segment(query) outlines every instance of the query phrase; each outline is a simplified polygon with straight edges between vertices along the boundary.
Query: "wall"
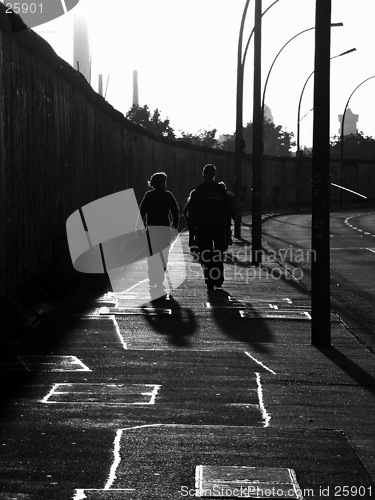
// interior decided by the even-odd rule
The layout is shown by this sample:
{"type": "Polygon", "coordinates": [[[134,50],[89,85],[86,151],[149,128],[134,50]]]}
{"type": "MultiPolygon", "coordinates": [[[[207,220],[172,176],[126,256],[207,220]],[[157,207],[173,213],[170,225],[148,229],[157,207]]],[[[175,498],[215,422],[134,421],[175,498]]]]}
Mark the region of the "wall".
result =
{"type": "Polygon", "coordinates": [[[201,169],[206,162],[217,164],[219,177],[232,184],[233,154],[200,148],[160,138],[129,122],[92,89],[83,77],[68,64],[57,56],[48,44],[31,30],[25,30],[19,16],[8,17],[4,12],[4,5],[0,3],[0,127],[1,177],[0,225],[2,239],[0,262],[0,297],[39,275],[53,271],[57,275],[69,260],[65,231],[65,222],[69,215],[84,204],[117,191],[133,187],[139,202],[147,188],[147,180],[153,172],[163,170],[169,175],[169,188],[174,192],[182,210],[188,194],[201,180],[201,169]]]}
{"type": "MultiPolygon", "coordinates": [[[[217,180],[224,180],[230,189],[234,182],[234,154],[196,147],[176,141],[160,138],[129,122],[90,87],[82,75],[57,56],[49,45],[31,30],[25,30],[19,16],[8,17],[4,12],[5,6],[0,2],[0,150],[1,172],[0,227],[2,244],[0,248],[0,297],[40,275],[48,273],[62,274],[70,264],[65,232],[65,222],[69,215],[84,204],[117,191],[133,187],[139,202],[147,188],[146,181],[154,171],[165,171],[168,175],[168,186],[175,194],[181,210],[189,193],[201,180],[201,169],[207,163],[214,163],[218,170],[217,180]]],[[[263,161],[263,202],[265,206],[272,204],[271,188],[274,184],[280,183],[282,205],[295,205],[298,197],[306,204],[310,198],[311,162],[306,158],[299,168],[294,158],[268,158],[263,161]]],[[[341,172],[337,163],[332,163],[333,181],[374,197],[370,187],[374,185],[374,163],[348,164],[341,172]]],[[[251,156],[243,159],[243,183],[247,188],[245,209],[251,208],[251,156]]]]}

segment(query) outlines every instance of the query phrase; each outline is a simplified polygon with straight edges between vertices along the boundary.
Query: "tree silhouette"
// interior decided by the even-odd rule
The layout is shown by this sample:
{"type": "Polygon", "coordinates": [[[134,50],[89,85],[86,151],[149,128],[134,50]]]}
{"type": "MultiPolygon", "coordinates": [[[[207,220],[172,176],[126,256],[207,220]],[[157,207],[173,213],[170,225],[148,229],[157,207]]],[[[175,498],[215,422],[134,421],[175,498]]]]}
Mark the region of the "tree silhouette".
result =
{"type": "MultiPolygon", "coordinates": [[[[344,153],[344,159],[352,159],[375,160],[375,140],[370,136],[365,136],[363,132],[360,132],[356,134],[345,135],[343,139],[344,153]]],[[[341,137],[335,135],[331,142],[330,154],[331,158],[336,159],[341,158],[341,137]]]]}
{"type": "Polygon", "coordinates": [[[214,148],[218,147],[218,142],[215,137],[216,135],[217,129],[210,130],[199,130],[197,134],[186,133],[180,130],[182,137],[178,139],[192,144],[202,146],[210,148],[214,148]]]}
{"type": "MultiPolygon", "coordinates": [[[[294,135],[282,129],[282,125],[275,126],[273,122],[265,120],[263,124],[263,130],[264,154],[272,156],[291,156],[291,148],[296,145],[293,139],[294,135]]],[[[245,149],[245,153],[252,153],[253,147],[253,123],[249,122],[243,129],[243,138],[246,144],[245,149]]],[[[235,147],[235,135],[226,135],[223,143],[222,144],[222,149],[229,151],[234,151],[235,147]]]]}
{"type": "Polygon", "coordinates": [[[155,109],[152,114],[147,104],[141,107],[137,105],[133,105],[126,114],[127,119],[142,126],[146,129],[158,135],[170,138],[175,138],[175,134],[173,129],[170,125],[170,122],[168,118],[164,120],[161,119],[161,114],[158,108],[155,109]]]}

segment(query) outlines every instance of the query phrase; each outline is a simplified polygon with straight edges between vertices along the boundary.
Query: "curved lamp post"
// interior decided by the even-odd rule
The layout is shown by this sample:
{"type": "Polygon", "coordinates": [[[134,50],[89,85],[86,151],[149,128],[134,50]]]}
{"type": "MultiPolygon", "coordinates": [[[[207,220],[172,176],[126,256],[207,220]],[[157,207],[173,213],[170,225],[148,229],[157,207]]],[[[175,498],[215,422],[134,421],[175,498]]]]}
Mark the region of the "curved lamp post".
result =
{"type": "MultiPolygon", "coordinates": [[[[343,174],[343,170],[344,150],[344,130],[345,118],[346,114],[349,104],[351,98],[358,88],[368,81],[369,80],[373,78],[375,78],[375,75],[374,75],[370,77],[361,82],[353,91],[350,95],[345,106],[343,115],[342,116],[340,136],[340,163],[341,177],[343,174]]],[[[343,194],[341,190],[340,189],[339,200],[339,205],[342,206],[343,204],[343,194]]]]}
{"type": "MultiPolygon", "coordinates": [[[[244,71],[244,67],[249,46],[254,33],[254,27],[249,36],[243,55],[242,56],[243,36],[245,21],[250,0],[246,0],[242,16],[238,40],[237,63],[237,83],[236,106],[235,159],[235,170],[236,174],[235,191],[237,201],[236,206],[236,216],[234,232],[237,238],[241,238],[241,211],[240,202],[242,182],[242,165],[241,160],[244,147],[242,134],[243,122],[243,93],[244,71]]],[[[272,6],[276,4],[279,0],[275,0],[262,14],[262,16],[268,12],[272,6]]]]}
{"type": "Polygon", "coordinates": [[[375,75],[374,75],[370,77],[361,82],[353,91],[350,95],[345,106],[343,115],[342,116],[341,128],[340,139],[340,162],[342,167],[343,162],[343,158],[344,154],[343,155],[344,149],[343,139],[344,137],[344,126],[346,113],[348,108],[349,104],[351,98],[358,88],[368,81],[369,80],[373,78],[375,78],[375,75]]]}
{"type": "MultiPolygon", "coordinates": [[[[254,34],[254,28],[253,28],[249,36],[245,49],[242,61],[243,66],[245,63],[246,58],[248,50],[252,37],[254,34]]],[[[262,17],[276,4],[279,0],[275,0],[262,14],[262,17]]]]}
{"type": "MultiPolygon", "coordinates": [[[[262,113],[264,117],[264,114],[265,96],[268,83],[270,76],[271,73],[275,63],[281,53],[286,47],[289,43],[290,43],[296,38],[304,33],[309,32],[307,31],[315,30],[315,26],[310,28],[309,28],[302,31],[298,33],[291,38],[284,44],[275,57],[270,67],[265,83],[263,91],[262,104],[262,113]]],[[[344,23],[331,23],[331,27],[342,27],[344,23]]]]}
{"type": "MultiPolygon", "coordinates": [[[[301,122],[309,112],[313,110],[313,108],[301,118],[300,117],[301,106],[302,100],[306,86],[315,71],[312,71],[306,80],[302,89],[302,90],[299,101],[298,107],[297,128],[297,156],[300,150],[300,124],[301,122]]],[[[355,51],[356,51],[356,47],[351,49],[330,58],[332,60],[339,57],[346,55],[355,51]]]]}
{"type": "Polygon", "coordinates": [[[237,81],[236,104],[236,125],[235,148],[235,169],[236,177],[234,189],[235,193],[235,216],[234,235],[237,239],[241,237],[241,221],[242,215],[241,202],[242,170],[241,160],[242,154],[242,142],[243,102],[244,63],[242,57],[243,32],[245,23],[246,16],[250,0],[246,0],[245,6],[243,11],[240,28],[238,41],[237,62],[237,81]]]}

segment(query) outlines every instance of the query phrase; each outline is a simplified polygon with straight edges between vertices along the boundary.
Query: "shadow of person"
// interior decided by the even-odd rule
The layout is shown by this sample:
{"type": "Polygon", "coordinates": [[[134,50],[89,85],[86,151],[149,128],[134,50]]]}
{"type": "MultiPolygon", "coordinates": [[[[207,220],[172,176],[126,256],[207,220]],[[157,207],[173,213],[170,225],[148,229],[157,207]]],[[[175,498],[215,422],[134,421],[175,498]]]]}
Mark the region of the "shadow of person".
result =
{"type": "Polygon", "coordinates": [[[179,347],[190,347],[189,337],[195,333],[198,327],[196,318],[192,309],[186,307],[182,308],[180,304],[170,295],[167,295],[151,300],[148,305],[142,306],[146,319],[152,330],[166,336],[169,343],[179,347]],[[153,314],[149,307],[157,309],[171,309],[171,315],[161,314],[153,314]]]}
{"type": "Polygon", "coordinates": [[[269,327],[268,321],[262,317],[261,312],[254,305],[249,302],[242,302],[236,299],[223,289],[215,289],[217,290],[207,292],[209,306],[212,311],[212,315],[216,323],[220,329],[226,336],[249,345],[255,350],[259,352],[269,352],[270,348],[268,344],[271,344],[274,340],[273,332],[269,327]],[[244,311],[247,317],[242,317],[239,311],[244,311]]]}

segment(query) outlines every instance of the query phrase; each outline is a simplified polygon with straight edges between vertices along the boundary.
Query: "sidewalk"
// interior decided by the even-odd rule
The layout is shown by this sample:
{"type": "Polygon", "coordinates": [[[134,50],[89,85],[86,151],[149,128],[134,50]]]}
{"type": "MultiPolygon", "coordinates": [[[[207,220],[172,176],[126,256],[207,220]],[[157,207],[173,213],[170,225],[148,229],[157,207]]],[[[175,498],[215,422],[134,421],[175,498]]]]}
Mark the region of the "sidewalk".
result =
{"type": "MultiPolygon", "coordinates": [[[[223,458],[211,460],[219,469],[215,476],[220,478],[220,466],[253,466],[274,467],[291,464],[304,488],[314,490],[314,498],[324,497],[324,486],[330,488],[330,498],[344,498],[340,486],[368,486],[375,477],[375,373],[374,356],[357,342],[333,311],[331,323],[332,347],[319,349],[311,345],[310,296],[295,278],[265,253],[262,269],[251,266],[251,216],[243,219],[242,240],[230,247],[225,267],[226,279],[223,289],[210,293],[206,291],[200,267],[188,253],[187,234],[181,234],[188,273],[182,286],[172,291],[169,300],[160,299],[145,306],[171,309],[171,318],[146,317],[146,325],[141,317],[116,315],[123,308],[137,307],[142,290],[140,286],[117,298],[115,307],[107,311],[115,315],[128,349],[147,352],[151,349],[174,351],[177,355],[168,357],[168,370],[173,372],[180,363],[179,351],[195,354],[183,362],[187,372],[198,370],[199,375],[187,376],[179,388],[188,409],[192,403],[191,387],[199,387],[200,379],[206,376],[219,395],[234,389],[225,386],[231,378],[235,378],[237,403],[228,403],[229,398],[211,414],[208,408],[181,417],[179,413],[173,414],[173,423],[212,426],[228,425],[228,432],[233,432],[232,426],[250,426],[251,432],[240,438],[232,437],[238,447],[236,452],[227,442],[228,449],[220,451],[223,458]],[[254,402],[250,403],[237,393],[240,387],[250,386],[255,373],[262,377],[258,389],[262,418],[253,415],[254,402]],[[241,358],[246,353],[248,365],[241,358]],[[274,456],[273,447],[279,450],[274,456]]],[[[181,447],[194,463],[200,452],[191,450],[191,431],[178,430],[181,447]]],[[[215,441],[205,452],[205,459],[221,446],[215,441]]],[[[160,429],[158,439],[169,441],[170,431],[160,429]]],[[[206,431],[196,431],[195,440],[206,442],[206,431]]],[[[206,388],[198,389],[204,392],[196,400],[210,399],[206,388]]],[[[353,489],[350,498],[364,498],[358,492],[353,489]]],[[[369,498],[375,497],[374,487],[366,492],[369,498]]],[[[168,456],[176,452],[164,447],[160,446],[168,456]]],[[[216,431],[210,428],[209,435],[216,431]]]]}
{"type": "MultiPolygon", "coordinates": [[[[181,235],[187,272],[186,281],[164,298],[149,302],[147,283],[139,283],[121,295],[112,294],[102,277],[90,279],[83,288],[59,303],[47,320],[16,348],[14,354],[39,353],[42,344],[44,355],[74,354],[90,368],[91,372],[40,375],[35,391],[56,404],[69,395],[69,404],[41,405],[32,418],[42,421],[45,410],[48,422],[55,422],[52,436],[70,436],[71,427],[88,430],[81,451],[75,450],[75,460],[89,463],[77,479],[77,471],[65,472],[63,485],[67,493],[54,496],[54,489],[28,498],[51,499],[174,499],[187,497],[197,485],[208,491],[213,485],[232,488],[259,484],[270,490],[276,485],[280,492],[297,484],[305,494],[293,494],[287,498],[375,498],[375,375],[374,356],[354,338],[332,311],[332,348],[318,349],[311,345],[310,296],[291,274],[265,254],[262,268],[251,267],[251,218],[245,216],[241,240],[230,247],[225,267],[226,279],[223,289],[207,294],[200,267],[188,253],[187,232],[181,235]],[[54,392],[48,386],[62,380],[66,387],[79,386],[79,406],[74,393],[54,392]],[[151,398],[149,404],[137,400],[137,387],[143,384],[142,398],[151,398]],[[107,389],[105,394],[86,389],[89,384],[107,389]],[[116,432],[114,451],[107,435],[116,432]],[[52,344],[51,332],[60,340],[52,344]],[[107,459],[115,454],[111,469],[107,459]],[[71,326],[72,318],[84,320],[71,326]],[[105,487],[102,479],[110,471],[105,487]],[[101,403],[93,410],[92,402],[101,403]],[[347,496],[345,487],[352,487],[347,496]]],[[[68,463],[72,459],[54,448],[53,460],[59,477],[59,460],[68,463]]],[[[171,252],[169,266],[179,257],[171,252]]],[[[216,492],[208,498],[227,497],[216,492]]],[[[279,498],[281,493],[275,493],[268,498],[279,498]]],[[[3,459],[8,461],[5,446],[3,459]]],[[[20,432],[13,423],[14,432],[20,432]]]]}
{"type": "MultiPolygon", "coordinates": [[[[221,330],[216,341],[222,342],[222,332],[250,347],[258,361],[270,368],[264,375],[264,402],[271,417],[270,426],[286,429],[339,429],[343,431],[349,443],[374,480],[375,476],[375,369],[374,356],[354,338],[333,310],[331,321],[332,347],[318,349],[311,345],[311,322],[299,314],[310,311],[310,298],[307,292],[291,275],[265,254],[262,271],[248,264],[251,259],[251,217],[247,216],[243,221],[242,234],[244,246],[234,245],[229,249],[238,265],[226,264],[226,280],[223,293],[217,291],[218,296],[211,300],[213,307],[213,315],[220,319],[221,330]],[[234,309],[243,306],[249,317],[241,322],[230,322],[234,309]],[[228,313],[224,312],[224,308],[228,308],[228,313]]],[[[176,290],[174,294],[176,300],[186,300],[186,290],[193,290],[188,297],[188,302],[194,311],[202,311],[201,299],[205,294],[203,280],[199,282],[188,277],[184,291],[176,290]]],[[[221,348],[230,349],[227,338],[221,348]]],[[[332,457],[326,456],[327,464],[332,457]]],[[[337,468],[344,466],[338,462],[337,468]]]]}

